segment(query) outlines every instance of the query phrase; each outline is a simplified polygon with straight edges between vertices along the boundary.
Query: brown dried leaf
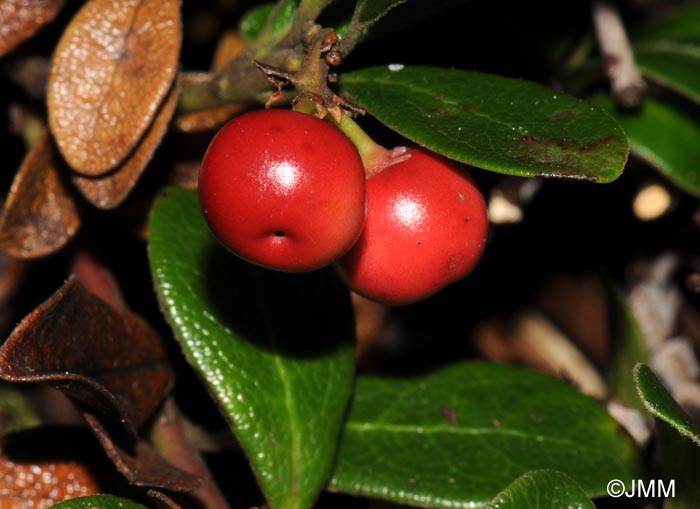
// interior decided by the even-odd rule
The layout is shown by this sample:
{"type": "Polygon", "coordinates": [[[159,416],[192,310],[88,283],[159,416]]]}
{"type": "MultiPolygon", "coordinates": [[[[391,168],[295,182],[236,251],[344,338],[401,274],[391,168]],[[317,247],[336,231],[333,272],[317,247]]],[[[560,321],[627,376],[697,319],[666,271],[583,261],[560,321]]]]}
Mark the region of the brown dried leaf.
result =
{"type": "Polygon", "coordinates": [[[152,489],[147,490],[147,495],[156,501],[158,507],[162,509],[184,509],[177,502],[163,492],[152,489]]]}
{"type": "Polygon", "coordinates": [[[246,104],[233,104],[215,108],[183,114],[176,117],[174,124],[177,130],[184,133],[196,133],[218,129],[230,119],[249,108],[250,106],[246,104]]]}
{"type": "Polygon", "coordinates": [[[86,430],[74,428],[36,428],[6,435],[2,441],[0,459],[0,509],[44,509],[62,501],[81,496],[93,495],[102,492],[104,488],[94,475],[95,467],[103,467],[102,461],[96,461],[86,454],[94,439],[85,434],[86,430]]]}
{"type": "Polygon", "coordinates": [[[167,360],[167,351],[160,336],[139,316],[126,310],[117,310],[86,290],[75,277],[71,277],[58,291],[25,318],[15,329],[0,350],[0,378],[16,382],[43,382],[52,385],[95,412],[118,418],[132,434],[151,416],[173,385],[173,375],[167,360]]]}
{"type": "Polygon", "coordinates": [[[22,42],[29,38],[41,28],[52,21],[64,5],[65,0],[1,0],[0,5],[0,57],[9,52],[22,42]]]}
{"type": "Polygon", "coordinates": [[[211,70],[215,72],[222,71],[230,61],[240,55],[246,46],[245,41],[237,32],[231,31],[226,31],[219,39],[212,62],[211,70]]]}
{"type": "Polygon", "coordinates": [[[173,185],[186,189],[196,190],[198,186],[198,179],[201,167],[201,161],[182,161],[173,165],[168,176],[168,182],[173,185]]]}
{"type": "Polygon", "coordinates": [[[106,175],[95,177],[84,176],[76,173],[72,177],[73,182],[87,200],[97,207],[103,209],[113,209],[122,203],[134,187],[156,151],[166,133],[176,108],[181,89],[177,82],[161,107],[153,123],[134,151],[120,167],[106,175]]]}
{"type": "Polygon", "coordinates": [[[46,132],[28,154],[14,180],[7,200],[0,215],[0,250],[12,256],[20,258],[35,258],[52,254],[61,248],[74,236],[80,225],[80,217],[75,203],[56,166],[49,136],[46,132]]]}
{"type": "Polygon", "coordinates": [[[381,348],[383,342],[387,340],[387,332],[389,320],[388,307],[384,304],[373,301],[352,292],[351,297],[355,318],[355,328],[357,341],[356,356],[358,363],[363,361],[369,352],[376,348],[381,348]]]}
{"type": "Polygon", "coordinates": [[[64,157],[74,169],[86,175],[96,176],[106,173],[124,160],[136,146],[152,122],[176,76],[181,42],[181,24],[178,0],[89,0],[73,19],[61,39],[54,55],[48,89],[48,102],[50,126],[64,157]]]}
{"type": "Polygon", "coordinates": [[[164,489],[182,492],[192,492],[200,485],[201,479],[173,466],[157,453],[149,443],[142,439],[136,439],[132,437],[122,437],[117,433],[110,434],[98,419],[93,415],[86,412],[84,416],[88,424],[95,434],[108,456],[120,472],[134,485],[164,489]],[[117,443],[116,437],[122,443],[117,443]]]}

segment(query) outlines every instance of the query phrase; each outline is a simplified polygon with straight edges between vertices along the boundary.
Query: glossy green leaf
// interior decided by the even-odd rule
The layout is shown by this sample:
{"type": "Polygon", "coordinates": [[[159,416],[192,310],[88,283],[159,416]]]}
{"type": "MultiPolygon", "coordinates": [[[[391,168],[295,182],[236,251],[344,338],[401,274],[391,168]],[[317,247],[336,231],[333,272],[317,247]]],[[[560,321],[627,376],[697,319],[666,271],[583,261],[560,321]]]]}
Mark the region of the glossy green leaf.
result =
{"type": "Polygon", "coordinates": [[[250,43],[259,37],[265,37],[266,41],[265,45],[270,46],[282,39],[291,28],[297,12],[297,0],[282,0],[279,4],[272,2],[263,4],[255,7],[246,12],[239,22],[238,28],[241,36],[247,43],[250,43]]]}
{"type": "Polygon", "coordinates": [[[524,474],[509,485],[489,503],[485,507],[485,509],[594,509],[596,508],[578,484],[571,478],[559,472],[551,470],[538,470],[524,474]]]}
{"type": "Polygon", "coordinates": [[[603,495],[610,479],[630,480],[640,475],[641,455],[632,441],[598,403],[557,380],[523,369],[489,363],[461,363],[421,376],[402,379],[359,377],[351,411],[345,427],[331,485],[334,490],[428,507],[478,507],[487,503],[512,481],[531,470],[554,469],[571,476],[589,496],[603,495]]]}
{"type": "Polygon", "coordinates": [[[642,332],[624,293],[610,281],[605,281],[608,315],[608,335],[611,345],[610,359],[608,367],[607,378],[609,396],[618,400],[628,406],[640,410],[644,409],[638,397],[633,373],[636,364],[649,362],[646,346],[642,332]]]}
{"type": "Polygon", "coordinates": [[[639,109],[631,110],[619,110],[611,99],[599,97],[593,103],[614,115],[630,140],[632,153],[654,167],[685,191],[694,195],[700,195],[700,124],[672,105],[661,102],[651,97],[646,97],[639,109]]]}
{"type": "Polygon", "coordinates": [[[700,46],[663,41],[635,46],[635,57],[638,67],[644,75],[662,85],[676,91],[693,101],[700,103],[700,46]]]}
{"type": "Polygon", "coordinates": [[[626,162],[629,149],[627,140],[622,130],[610,116],[582,101],[533,83],[479,73],[449,69],[392,65],[386,67],[375,67],[345,74],[340,82],[350,101],[366,108],[371,115],[412,141],[453,159],[478,167],[497,172],[529,177],[539,176],[609,183],[620,175],[626,162]]]}
{"type": "Polygon", "coordinates": [[[210,233],[201,214],[196,193],[174,188],[156,200],[151,222],[150,253],[151,269],[162,305],[188,360],[201,376],[229,421],[251,464],[271,509],[309,509],[328,477],[353,379],[353,348],[354,326],[348,292],[331,271],[318,271],[307,274],[286,274],[257,268],[224,250],[210,233]]]}
{"type": "Polygon", "coordinates": [[[639,42],[644,42],[664,40],[669,41],[687,41],[700,42],[700,6],[694,5],[689,5],[676,10],[671,14],[656,21],[645,29],[634,38],[639,42]]]}
{"type": "Polygon", "coordinates": [[[147,509],[142,505],[130,500],[109,495],[94,495],[75,498],[61,502],[52,506],[51,509],[147,509]]]}
{"type": "Polygon", "coordinates": [[[663,384],[651,369],[647,365],[640,364],[635,367],[634,374],[639,396],[644,406],[651,414],[667,423],[673,427],[682,435],[690,439],[700,446],[700,437],[696,432],[690,418],[681,408],[663,384]]]}

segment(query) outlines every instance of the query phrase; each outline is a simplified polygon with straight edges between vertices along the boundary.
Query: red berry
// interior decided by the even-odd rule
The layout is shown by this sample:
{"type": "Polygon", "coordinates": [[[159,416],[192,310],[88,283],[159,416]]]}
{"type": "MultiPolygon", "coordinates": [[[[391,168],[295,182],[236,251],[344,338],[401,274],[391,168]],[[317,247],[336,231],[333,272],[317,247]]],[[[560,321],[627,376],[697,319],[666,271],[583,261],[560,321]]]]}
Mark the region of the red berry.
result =
{"type": "Polygon", "coordinates": [[[484,198],[469,175],[455,164],[421,149],[408,149],[410,157],[404,161],[388,167],[367,181],[367,217],[362,235],[348,254],[341,259],[338,265],[339,272],[356,292],[371,299],[391,304],[407,304],[421,300],[467,275],[477,264],[485,247],[488,230],[488,219],[484,198]]]}
{"type": "Polygon", "coordinates": [[[323,121],[308,115],[288,110],[258,110],[237,117],[225,125],[213,139],[204,157],[199,182],[200,203],[207,222],[220,242],[235,254],[253,263],[269,268],[292,272],[309,271],[328,265],[349,250],[360,234],[365,216],[365,175],[360,157],[354,146],[338,129],[323,121]]]}

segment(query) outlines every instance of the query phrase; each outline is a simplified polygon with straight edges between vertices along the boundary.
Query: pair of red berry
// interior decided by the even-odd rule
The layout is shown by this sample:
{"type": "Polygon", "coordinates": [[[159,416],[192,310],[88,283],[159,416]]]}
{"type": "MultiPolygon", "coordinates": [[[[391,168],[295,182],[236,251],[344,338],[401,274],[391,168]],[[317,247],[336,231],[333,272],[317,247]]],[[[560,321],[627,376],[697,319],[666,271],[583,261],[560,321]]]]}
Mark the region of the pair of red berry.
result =
{"type": "Polygon", "coordinates": [[[403,304],[421,300],[469,273],[477,263],[485,247],[488,225],[484,199],[468,174],[450,162],[420,148],[409,148],[405,158],[367,178],[359,152],[344,134],[328,123],[308,115],[288,110],[260,110],[234,118],[216,135],[204,156],[199,184],[200,201],[206,220],[216,236],[231,251],[250,262],[276,270],[298,272],[314,270],[335,262],[339,272],[352,289],[368,298],[391,304],[403,304]]]}

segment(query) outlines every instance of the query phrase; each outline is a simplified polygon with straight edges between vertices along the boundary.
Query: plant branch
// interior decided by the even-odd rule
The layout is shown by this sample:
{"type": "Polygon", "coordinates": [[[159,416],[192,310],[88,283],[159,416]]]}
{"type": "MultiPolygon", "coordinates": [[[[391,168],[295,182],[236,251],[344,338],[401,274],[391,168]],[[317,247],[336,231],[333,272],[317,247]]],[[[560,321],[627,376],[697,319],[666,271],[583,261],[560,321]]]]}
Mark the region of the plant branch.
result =
{"type": "Polygon", "coordinates": [[[303,31],[307,23],[316,19],[327,6],[331,4],[334,0],[301,0],[295,21],[289,33],[292,34],[298,33],[303,31]]]}
{"type": "Polygon", "coordinates": [[[270,89],[267,79],[252,63],[256,60],[263,60],[266,64],[292,71],[298,70],[304,51],[304,44],[309,42],[309,33],[313,33],[313,21],[332,0],[302,0],[293,24],[288,33],[280,40],[269,39],[264,32],[236,58],[218,73],[187,73],[183,85],[183,92],[180,99],[179,111],[183,113],[213,108],[232,103],[256,101],[264,103],[270,89]]]}
{"type": "MultiPolygon", "coordinates": [[[[221,71],[217,73],[187,73],[183,82],[183,92],[180,99],[179,112],[184,113],[198,111],[241,102],[260,101],[262,96],[270,89],[267,79],[253,64],[254,52],[247,49],[237,58],[232,61],[221,71]]],[[[277,51],[271,53],[265,60],[275,65],[282,66],[290,51],[277,51]]]]}
{"type": "Polygon", "coordinates": [[[355,10],[346,32],[341,41],[340,46],[340,50],[344,56],[349,55],[355,47],[361,40],[372,26],[394,8],[406,2],[408,0],[394,0],[377,8],[378,7],[367,0],[358,0],[355,10]],[[370,13],[366,12],[369,8],[370,13]]]}
{"type": "Polygon", "coordinates": [[[625,107],[634,107],[639,105],[646,90],[646,85],[639,71],[636,67],[633,52],[623,22],[617,9],[608,0],[596,0],[593,5],[593,22],[601,52],[604,60],[607,74],[611,82],[612,92],[617,102],[625,107]]]}

